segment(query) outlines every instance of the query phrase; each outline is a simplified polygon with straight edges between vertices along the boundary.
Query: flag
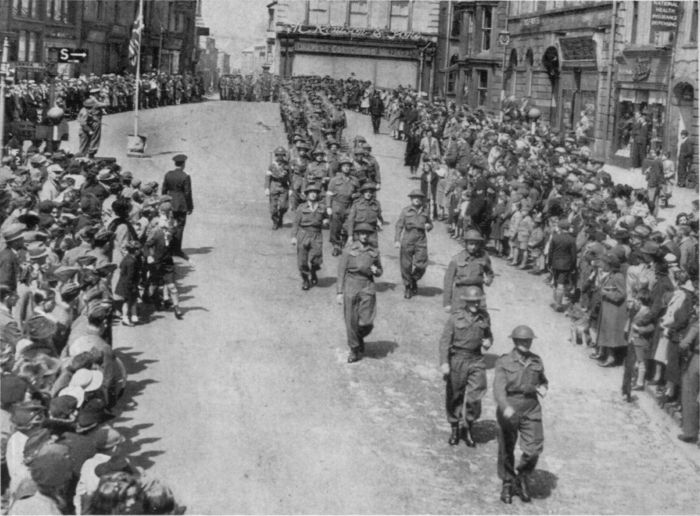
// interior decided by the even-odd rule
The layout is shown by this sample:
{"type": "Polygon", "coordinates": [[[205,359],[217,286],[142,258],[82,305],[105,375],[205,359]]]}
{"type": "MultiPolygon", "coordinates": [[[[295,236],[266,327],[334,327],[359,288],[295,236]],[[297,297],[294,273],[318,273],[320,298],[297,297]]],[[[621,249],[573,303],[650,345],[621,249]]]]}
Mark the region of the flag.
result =
{"type": "Polygon", "coordinates": [[[131,39],[129,43],[129,59],[131,64],[135,66],[138,58],[141,40],[141,34],[143,27],[143,22],[142,15],[139,15],[136,19],[132,31],[131,39]]]}

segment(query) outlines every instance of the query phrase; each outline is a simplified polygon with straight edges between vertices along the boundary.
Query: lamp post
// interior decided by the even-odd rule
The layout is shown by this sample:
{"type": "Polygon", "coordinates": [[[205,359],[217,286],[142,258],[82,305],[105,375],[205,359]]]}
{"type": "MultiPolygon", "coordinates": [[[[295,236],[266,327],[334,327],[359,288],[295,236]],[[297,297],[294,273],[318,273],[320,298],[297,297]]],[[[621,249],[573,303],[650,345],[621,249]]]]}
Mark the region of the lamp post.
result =
{"type": "Polygon", "coordinates": [[[7,74],[9,46],[9,41],[7,37],[5,37],[3,42],[2,55],[0,62],[0,159],[4,156],[5,145],[4,144],[5,105],[5,82],[7,74]]]}

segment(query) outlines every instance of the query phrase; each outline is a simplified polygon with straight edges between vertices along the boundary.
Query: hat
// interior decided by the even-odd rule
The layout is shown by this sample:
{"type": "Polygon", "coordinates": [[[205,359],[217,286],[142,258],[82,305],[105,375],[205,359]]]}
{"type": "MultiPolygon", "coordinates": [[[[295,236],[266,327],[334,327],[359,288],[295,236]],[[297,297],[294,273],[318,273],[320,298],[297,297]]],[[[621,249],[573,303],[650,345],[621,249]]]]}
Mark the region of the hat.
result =
{"type": "Polygon", "coordinates": [[[97,257],[93,255],[84,255],[77,258],[77,263],[82,266],[85,267],[91,266],[95,264],[97,260],[97,257]]]}
{"type": "Polygon", "coordinates": [[[425,195],[421,190],[417,189],[413,189],[408,195],[408,197],[416,197],[425,198],[425,195]]]}
{"type": "Polygon", "coordinates": [[[49,415],[54,418],[61,419],[67,419],[82,403],[84,396],[82,389],[75,387],[67,387],[58,394],[59,395],[50,401],[49,408],[49,415]],[[65,391],[75,391],[76,395],[68,393],[65,391]],[[80,400],[76,397],[78,392],[80,393],[80,400]]]}
{"type": "Polygon", "coordinates": [[[95,242],[100,243],[108,242],[114,235],[114,233],[108,230],[103,228],[98,231],[94,238],[95,242]]]}
{"type": "Polygon", "coordinates": [[[667,265],[672,265],[677,264],[678,260],[678,258],[675,254],[671,253],[666,253],[663,258],[667,265]]]}
{"type": "Polygon", "coordinates": [[[28,257],[30,261],[37,261],[43,259],[49,255],[49,251],[47,247],[43,243],[39,242],[32,242],[27,247],[27,251],[28,257]]]}
{"type": "Polygon", "coordinates": [[[321,187],[318,185],[313,183],[309,183],[304,190],[304,193],[310,192],[312,191],[319,192],[321,191],[321,187]]]}
{"type": "Polygon", "coordinates": [[[67,484],[73,476],[72,463],[67,454],[55,453],[43,453],[36,456],[29,465],[32,478],[39,487],[59,487],[67,484]]]}
{"type": "Polygon", "coordinates": [[[342,154],[344,155],[341,155],[338,161],[338,164],[341,165],[346,163],[348,164],[352,164],[353,162],[353,160],[346,154],[342,154]]]}
{"type": "Polygon", "coordinates": [[[25,224],[29,226],[37,225],[40,221],[40,217],[36,212],[32,211],[28,211],[17,218],[20,223],[25,224]]]}
{"type": "Polygon", "coordinates": [[[115,177],[111,171],[110,169],[104,168],[105,169],[101,169],[97,175],[97,180],[103,182],[108,182],[114,179],[115,179],[115,177]]]}
{"type": "Polygon", "coordinates": [[[186,161],[188,159],[186,155],[182,154],[177,154],[172,158],[175,163],[182,163],[186,161]]]}
{"type": "Polygon", "coordinates": [[[125,171],[121,172],[121,177],[124,179],[133,179],[133,174],[132,172],[127,170],[128,171],[125,171]]]}
{"type": "Polygon", "coordinates": [[[371,225],[372,224],[366,223],[359,223],[354,227],[354,231],[355,233],[362,232],[371,233],[375,232],[376,228],[371,225]]]}
{"type": "Polygon", "coordinates": [[[633,234],[641,238],[646,238],[650,235],[652,231],[651,228],[645,225],[637,225],[633,230],[633,234]]]}
{"type": "MultiPolygon", "coordinates": [[[[82,388],[86,392],[91,392],[99,389],[103,385],[104,376],[102,372],[98,370],[88,369],[83,368],[76,371],[70,381],[69,386],[82,388]]],[[[72,344],[75,345],[84,338],[79,338],[72,344]]]]}
{"type": "Polygon", "coordinates": [[[369,191],[376,191],[376,184],[372,182],[365,182],[360,188],[360,192],[369,191]]]}
{"type": "Polygon", "coordinates": [[[612,252],[606,252],[602,258],[602,261],[608,264],[611,268],[616,269],[620,267],[620,260],[616,254],[612,252]]]}
{"type": "Polygon", "coordinates": [[[28,337],[34,341],[47,339],[52,337],[56,331],[57,327],[56,323],[50,319],[42,315],[34,315],[25,322],[25,330],[28,337]]]}
{"type": "Polygon", "coordinates": [[[124,438],[120,432],[110,426],[106,426],[95,431],[95,441],[98,451],[107,451],[111,450],[118,445],[124,442],[124,438]]]}
{"type": "Polygon", "coordinates": [[[47,160],[45,156],[41,154],[37,153],[32,156],[29,160],[30,164],[40,165],[44,164],[47,160]]]}
{"type": "Polygon", "coordinates": [[[23,238],[23,235],[27,227],[23,224],[11,224],[1,233],[6,242],[11,242],[23,238]]]}
{"type": "Polygon", "coordinates": [[[118,267],[118,265],[114,263],[105,263],[95,268],[97,272],[97,273],[103,277],[107,277],[108,276],[115,271],[118,267]]]}
{"type": "Polygon", "coordinates": [[[558,227],[562,230],[569,230],[571,226],[571,225],[569,221],[565,219],[562,219],[558,221],[558,227]]]}
{"type": "Polygon", "coordinates": [[[655,256],[659,254],[660,246],[656,242],[652,241],[647,241],[641,246],[640,251],[641,253],[650,255],[655,256]]]}
{"type": "Polygon", "coordinates": [[[326,152],[323,148],[319,147],[318,147],[314,149],[312,154],[315,156],[316,155],[325,155],[326,153],[326,152]]]}
{"type": "Polygon", "coordinates": [[[84,227],[78,231],[77,236],[81,238],[82,239],[86,239],[93,238],[97,232],[98,228],[94,226],[86,226],[84,227]]]}
{"type": "Polygon", "coordinates": [[[28,231],[24,232],[23,236],[25,243],[43,242],[48,239],[49,235],[41,231],[28,231]]]}
{"type": "Polygon", "coordinates": [[[96,106],[97,104],[97,102],[92,98],[88,98],[83,102],[83,106],[87,108],[92,108],[96,106]]]}
{"type": "Polygon", "coordinates": [[[45,407],[39,402],[35,400],[25,401],[16,403],[13,407],[11,418],[12,423],[19,429],[25,429],[29,428],[36,416],[41,415],[45,413],[45,407]]]}
{"type": "MultiPolygon", "coordinates": [[[[61,286],[59,293],[64,302],[70,302],[74,300],[80,293],[81,289],[79,284],[75,282],[66,283],[61,286]]],[[[56,275],[56,271],[54,271],[54,275],[56,275]]]]}
{"type": "Polygon", "coordinates": [[[13,374],[3,374],[0,378],[0,396],[2,405],[4,406],[20,402],[24,400],[26,393],[29,388],[29,385],[25,379],[13,374]]]}
{"type": "Polygon", "coordinates": [[[614,232],[614,237],[619,240],[628,238],[629,236],[629,232],[627,229],[623,228],[616,228],[614,232]]]}
{"type": "Polygon", "coordinates": [[[83,431],[89,429],[101,423],[104,419],[104,402],[99,398],[92,398],[82,406],[77,419],[77,431],[83,431]]]}

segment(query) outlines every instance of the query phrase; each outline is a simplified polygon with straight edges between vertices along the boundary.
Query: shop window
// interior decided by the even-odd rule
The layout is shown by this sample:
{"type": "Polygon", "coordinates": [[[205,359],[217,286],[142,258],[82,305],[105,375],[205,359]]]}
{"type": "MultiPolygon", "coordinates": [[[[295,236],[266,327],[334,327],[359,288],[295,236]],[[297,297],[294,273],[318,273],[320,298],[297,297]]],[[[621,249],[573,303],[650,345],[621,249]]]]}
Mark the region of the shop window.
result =
{"type": "Polygon", "coordinates": [[[698,37],[698,6],[699,2],[696,0],[692,2],[692,7],[690,27],[689,36],[689,42],[693,43],[697,43],[698,37]]]}
{"type": "Polygon", "coordinates": [[[455,88],[457,76],[457,72],[455,71],[451,71],[448,73],[447,82],[447,93],[450,94],[454,94],[455,92],[455,88]]]}
{"type": "Polygon", "coordinates": [[[349,4],[349,26],[354,27],[368,27],[368,5],[366,0],[351,0],[349,4]]]}
{"type": "Polygon", "coordinates": [[[488,70],[477,70],[477,106],[488,106],[488,70]]]}
{"type": "Polygon", "coordinates": [[[649,138],[644,153],[648,152],[649,149],[660,150],[663,144],[666,127],[666,91],[645,91],[621,89],[618,98],[618,119],[615,129],[616,133],[615,142],[618,155],[629,156],[632,130],[635,122],[635,113],[639,112],[646,118],[649,125],[649,138]]]}
{"type": "Polygon", "coordinates": [[[482,10],[481,38],[481,51],[488,51],[491,47],[491,37],[493,26],[493,9],[490,7],[483,7],[482,10]]]}
{"type": "Polygon", "coordinates": [[[390,13],[389,28],[393,31],[409,31],[409,2],[405,0],[395,1],[397,0],[391,0],[390,9],[390,13]]]}
{"type": "Polygon", "coordinates": [[[324,25],[328,25],[329,21],[329,9],[328,0],[310,0],[308,10],[308,24],[313,26],[324,25]]]}

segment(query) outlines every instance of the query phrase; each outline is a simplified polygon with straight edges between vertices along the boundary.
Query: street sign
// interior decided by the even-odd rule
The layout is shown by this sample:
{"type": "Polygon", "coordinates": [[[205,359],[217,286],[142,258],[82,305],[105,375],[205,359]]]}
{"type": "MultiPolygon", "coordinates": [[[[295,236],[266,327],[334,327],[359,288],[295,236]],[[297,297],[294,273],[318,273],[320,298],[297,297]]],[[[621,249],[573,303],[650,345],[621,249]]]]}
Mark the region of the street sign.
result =
{"type": "Polygon", "coordinates": [[[75,62],[81,63],[87,58],[88,54],[87,49],[75,49],[63,47],[50,49],[57,51],[58,55],[58,62],[62,63],[75,62]]]}

